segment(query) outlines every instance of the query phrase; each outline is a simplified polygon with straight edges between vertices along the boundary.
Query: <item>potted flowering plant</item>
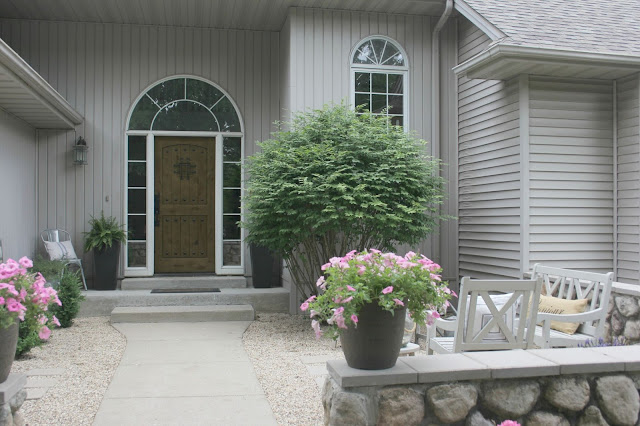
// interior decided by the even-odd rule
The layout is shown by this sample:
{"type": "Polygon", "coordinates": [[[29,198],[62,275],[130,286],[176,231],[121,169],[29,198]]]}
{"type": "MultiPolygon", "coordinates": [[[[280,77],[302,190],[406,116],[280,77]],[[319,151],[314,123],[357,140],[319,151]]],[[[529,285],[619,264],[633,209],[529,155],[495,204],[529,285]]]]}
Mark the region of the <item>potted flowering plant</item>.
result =
{"type": "Polygon", "coordinates": [[[9,374],[12,362],[15,356],[18,337],[18,321],[28,322],[32,330],[38,334],[39,338],[44,340],[48,339],[51,333],[50,324],[60,325],[55,316],[48,317],[47,312],[52,303],[61,304],[54,289],[45,285],[46,281],[40,273],[31,273],[27,270],[34,265],[29,258],[24,257],[17,261],[9,258],[6,263],[0,263],[0,383],[4,382],[9,374]]]}
{"type": "Polygon", "coordinates": [[[352,251],[341,257],[335,257],[321,267],[325,274],[317,280],[316,286],[322,291],[318,296],[312,296],[301,305],[301,310],[309,311],[313,328],[318,338],[324,333],[320,326],[324,320],[329,326],[327,334],[335,339],[340,338],[347,363],[353,368],[372,369],[390,368],[395,364],[401,346],[406,310],[415,322],[430,322],[438,316],[438,308],[448,305],[448,300],[454,294],[441,279],[441,267],[424,256],[410,251],[404,256],[372,250],[359,252],[352,251]]]}

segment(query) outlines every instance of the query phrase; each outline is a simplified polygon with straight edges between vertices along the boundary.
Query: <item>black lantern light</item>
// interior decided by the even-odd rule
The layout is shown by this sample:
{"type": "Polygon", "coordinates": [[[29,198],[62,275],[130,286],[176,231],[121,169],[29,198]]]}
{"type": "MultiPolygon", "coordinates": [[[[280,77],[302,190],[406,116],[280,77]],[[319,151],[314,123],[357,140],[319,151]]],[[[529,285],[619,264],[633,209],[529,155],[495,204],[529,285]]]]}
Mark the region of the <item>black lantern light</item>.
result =
{"type": "Polygon", "coordinates": [[[86,141],[80,136],[73,147],[73,164],[78,165],[88,165],[87,157],[88,159],[87,151],[88,153],[88,147],[86,141]]]}

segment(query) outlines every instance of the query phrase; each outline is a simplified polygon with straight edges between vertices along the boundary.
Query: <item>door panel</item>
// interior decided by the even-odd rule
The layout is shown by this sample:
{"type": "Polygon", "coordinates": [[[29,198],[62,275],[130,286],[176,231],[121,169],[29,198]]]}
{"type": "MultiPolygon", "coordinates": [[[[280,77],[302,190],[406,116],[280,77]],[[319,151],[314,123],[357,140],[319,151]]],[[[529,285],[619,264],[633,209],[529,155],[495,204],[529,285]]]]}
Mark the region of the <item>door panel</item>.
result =
{"type": "Polygon", "coordinates": [[[215,272],[214,236],[215,222],[214,213],[215,173],[215,138],[157,137],[155,141],[155,191],[158,202],[155,224],[155,272],[215,272]]]}

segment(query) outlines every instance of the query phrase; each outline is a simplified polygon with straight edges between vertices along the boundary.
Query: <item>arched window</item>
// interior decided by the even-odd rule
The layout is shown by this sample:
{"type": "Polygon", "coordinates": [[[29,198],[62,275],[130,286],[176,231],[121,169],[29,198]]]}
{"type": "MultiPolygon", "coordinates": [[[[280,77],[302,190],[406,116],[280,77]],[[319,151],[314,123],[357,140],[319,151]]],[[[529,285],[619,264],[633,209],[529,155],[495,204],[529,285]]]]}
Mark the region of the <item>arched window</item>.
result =
{"type": "Polygon", "coordinates": [[[220,90],[214,86],[204,81],[191,78],[181,77],[164,81],[149,89],[140,99],[132,112],[129,123],[128,130],[183,131],[241,132],[240,120],[234,106],[228,97],[220,90]]]}
{"type": "Polygon", "coordinates": [[[380,36],[372,36],[361,41],[354,50],[351,58],[352,90],[352,103],[359,109],[367,110],[376,115],[389,115],[393,124],[407,127],[407,80],[408,66],[406,54],[396,42],[386,37],[380,36]]]}

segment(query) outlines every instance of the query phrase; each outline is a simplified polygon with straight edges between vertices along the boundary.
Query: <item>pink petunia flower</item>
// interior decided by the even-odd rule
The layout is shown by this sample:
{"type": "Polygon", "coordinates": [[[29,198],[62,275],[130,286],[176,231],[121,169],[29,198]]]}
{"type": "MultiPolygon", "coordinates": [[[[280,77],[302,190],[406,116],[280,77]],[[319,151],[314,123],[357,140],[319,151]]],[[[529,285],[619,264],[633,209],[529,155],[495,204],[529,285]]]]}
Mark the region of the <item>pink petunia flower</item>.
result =
{"type": "Polygon", "coordinates": [[[29,268],[33,267],[33,263],[28,257],[24,256],[25,257],[20,258],[18,262],[23,268],[29,268]]]}
{"type": "Polygon", "coordinates": [[[504,421],[497,426],[522,426],[516,421],[510,420],[506,420],[504,421]]]}
{"type": "Polygon", "coordinates": [[[347,285],[347,289],[350,291],[355,291],[357,290],[353,287],[349,285],[347,285]]]}
{"type": "Polygon", "coordinates": [[[55,315],[52,317],[52,321],[56,326],[60,327],[61,325],[59,321],[55,315]]]}
{"type": "Polygon", "coordinates": [[[404,306],[404,303],[400,300],[396,298],[393,299],[393,300],[396,304],[396,305],[400,306],[404,306]]]}
{"type": "Polygon", "coordinates": [[[45,327],[42,327],[38,334],[39,336],[42,340],[46,340],[50,337],[51,333],[51,331],[48,327],[44,326],[45,327]]]}
{"type": "Polygon", "coordinates": [[[312,327],[315,332],[316,338],[317,339],[319,339],[320,338],[322,334],[322,330],[320,328],[320,324],[317,320],[313,320],[312,323],[312,327]]]}
{"type": "Polygon", "coordinates": [[[309,308],[309,304],[308,302],[304,302],[300,305],[300,309],[303,311],[305,311],[309,308]]]}
{"type": "Polygon", "coordinates": [[[356,324],[358,323],[358,319],[357,315],[353,314],[352,313],[351,318],[352,322],[356,324]]]}
{"type": "Polygon", "coordinates": [[[388,294],[392,292],[393,290],[393,286],[389,286],[385,288],[382,291],[383,294],[388,294]]]}

